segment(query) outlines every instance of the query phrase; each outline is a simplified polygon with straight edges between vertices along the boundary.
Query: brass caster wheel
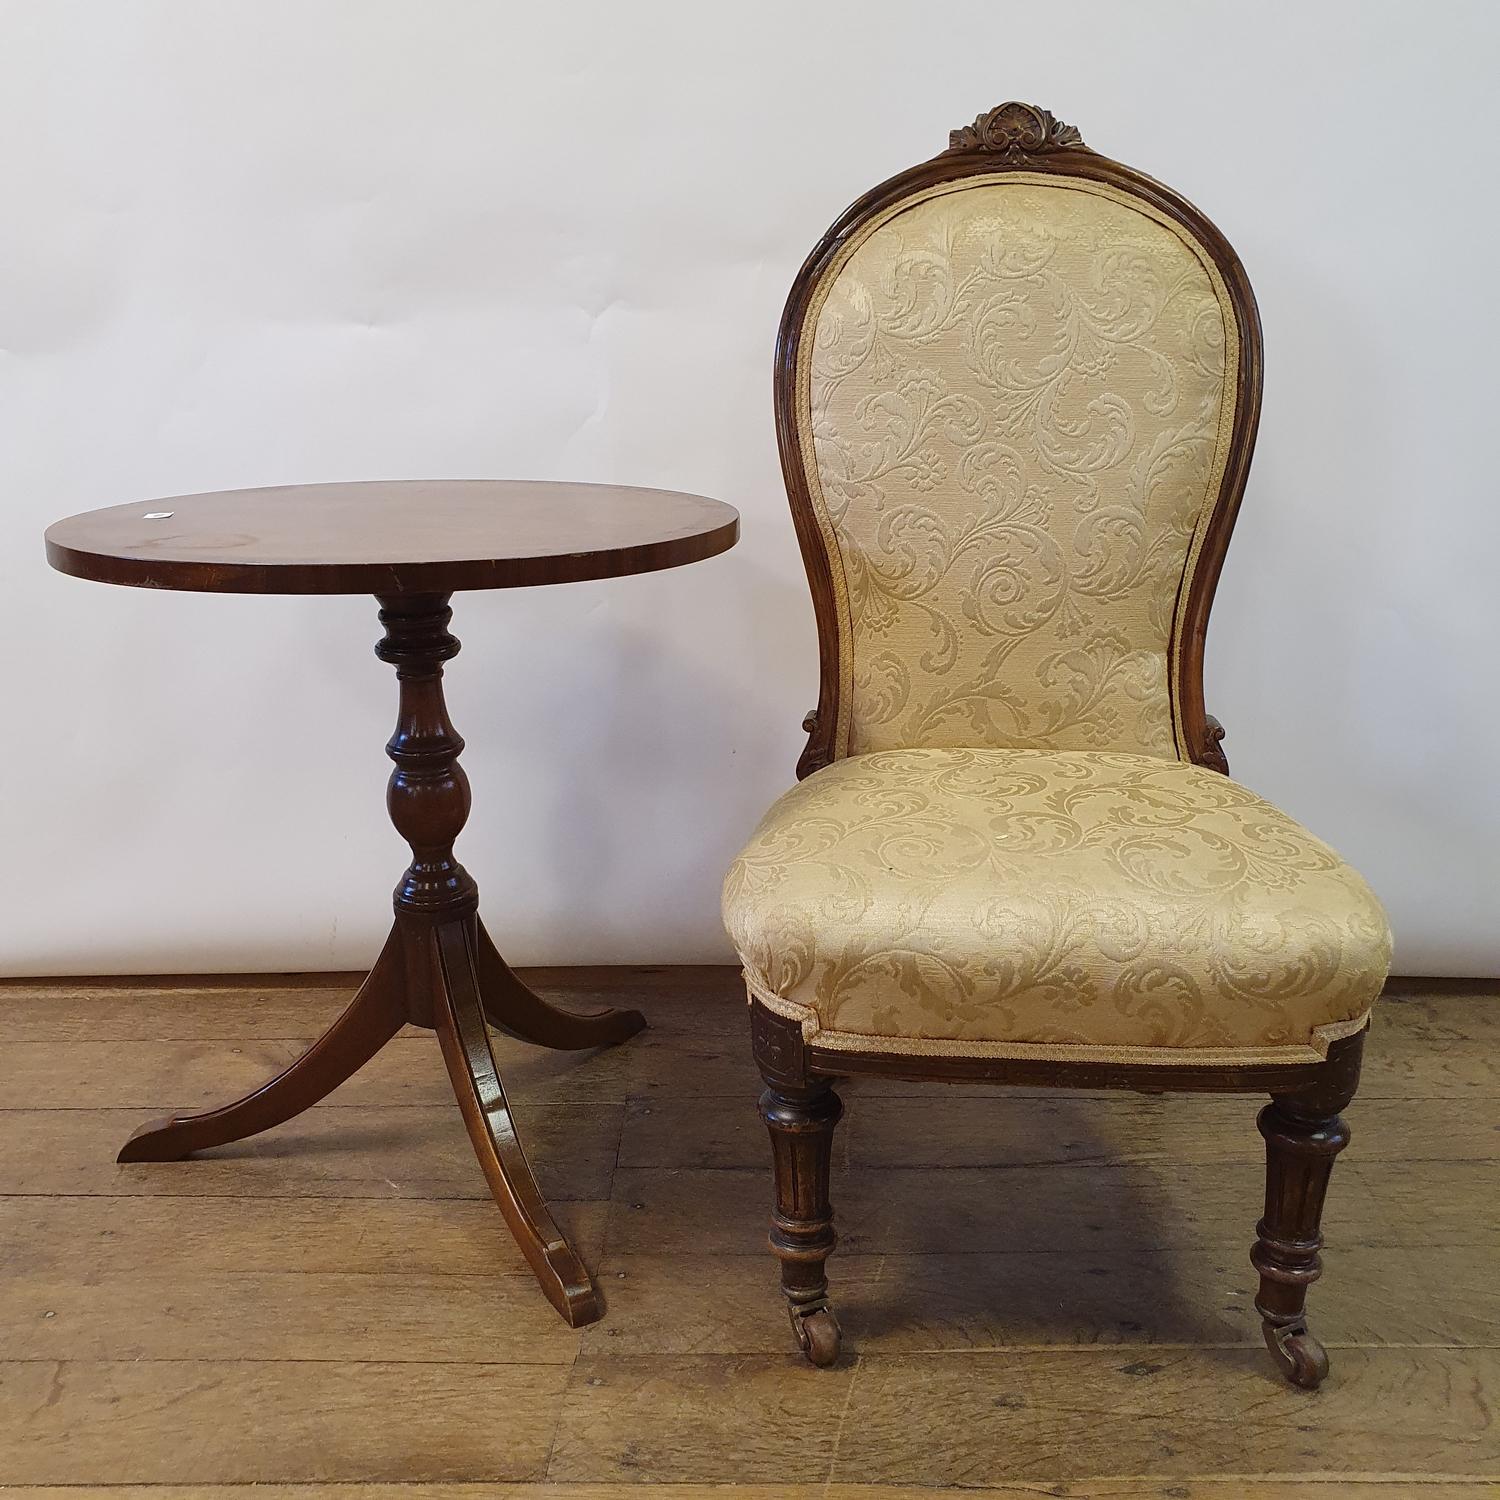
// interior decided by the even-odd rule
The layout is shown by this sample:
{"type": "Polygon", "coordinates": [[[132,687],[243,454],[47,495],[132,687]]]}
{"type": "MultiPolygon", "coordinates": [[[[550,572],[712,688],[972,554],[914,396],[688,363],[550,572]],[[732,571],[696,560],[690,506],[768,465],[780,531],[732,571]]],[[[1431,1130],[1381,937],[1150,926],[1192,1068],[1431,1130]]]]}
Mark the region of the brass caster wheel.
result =
{"type": "Polygon", "coordinates": [[[1309,1332],[1305,1322],[1299,1321],[1285,1325],[1277,1325],[1270,1322],[1263,1322],[1264,1341],[1285,1378],[1299,1388],[1313,1389],[1320,1385],[1330,1369],[1325,1347],[1309,1332]]]}
{"type": "Polygon", "coordinates": [[[839,1356],[841,1344],[841,1329],[832,1308],[825,1304],[804,1312],[794,1308],[790,1310],[791,1321],[800,1349],[811,1364],[819,1368],[831,1366],[839,1356]]]}

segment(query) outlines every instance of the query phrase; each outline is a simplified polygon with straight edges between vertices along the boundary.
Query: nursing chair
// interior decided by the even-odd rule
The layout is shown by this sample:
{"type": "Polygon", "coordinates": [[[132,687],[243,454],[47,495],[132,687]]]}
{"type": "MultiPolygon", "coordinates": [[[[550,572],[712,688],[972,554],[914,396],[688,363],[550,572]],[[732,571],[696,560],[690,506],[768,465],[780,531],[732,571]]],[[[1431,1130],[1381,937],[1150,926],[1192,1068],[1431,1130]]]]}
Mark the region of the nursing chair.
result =
{"type": "Polygon", "coordinates": [[[1261,334],[1242,264],[1216,227],[1174,191],[1085,147],[1077,130],[1032,105],[1007,102],[952,134],[948,151],[873,188],[833,225],[799,271],[783,316],[775,363],[775,409],[784,476],[815,606],[822,676],[795,787],[774,804],[727,876],[723,913],[744,968],[776,1181],[771,1240],[798,1343],[815,1365],[831,1364],[841,1345],[824,1266],[836,1243],[828,1181],[841,1076],[1270,1095],[1257,1120],[1268,1158],[1264,1212],[1251,1253],[1266,1344],[1288,1380],[1315,1387],[1328,1360],[1303,1317],[1307,1287],[1319,1276],[1320,1217],[1331,1166],[1349,1137],[1340,1113],[1354,1095],[1369,1013],[1387,973],[1391,940],[1383,911],[1364,881],[1327,846],[1227,774],[1220,725],[1204,712],[1202,666],[1206,621],[1249,466],[1261,399],[1261,334]]]}

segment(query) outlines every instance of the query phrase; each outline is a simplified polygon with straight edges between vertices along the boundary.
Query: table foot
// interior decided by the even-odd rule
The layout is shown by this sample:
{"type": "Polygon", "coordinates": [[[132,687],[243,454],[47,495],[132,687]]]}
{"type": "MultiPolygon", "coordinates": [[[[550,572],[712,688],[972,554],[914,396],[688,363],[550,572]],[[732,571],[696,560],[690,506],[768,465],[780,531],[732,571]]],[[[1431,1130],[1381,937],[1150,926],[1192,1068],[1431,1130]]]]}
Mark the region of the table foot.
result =
{"type": "Polygon", "coordinates": [[[174,1116],[147,1123],[133,1133],[116,1156],[120,1163],[173,1161],[265,1131],[288,1120],[322,1099],[363,1065],[404,1025],[408,1017],[400,933],[393,932],[368,976],[346,1009],[315,1044],[278,1076],[242,1099],[208,1112],[174,1116]]]}
{"type": "Polygon", "coordinates": [[[645,1015],[635,1009],[601,1008],[578,1012],[562,1009],[538,997],[508,966],[481,923],[478,924],[476,963],[478,990],[485,1019],[492,1027],[520,1040],[555,1050],[579,1050],[617,1045],[646,1027],[645,1015]]]}
{"type": "Polygon", "coordinates": [[[476,918],[446,922],[434,928],[434,1022],[451,1081],[473,1145],[496,1202],[547,1298],[570,1325],[576,1328],[599,1319],[603,1308],[588,1272],[549,1213],[522,1148],[489,1041],[481,989],[479,966],[483,943],[476,918]]]}

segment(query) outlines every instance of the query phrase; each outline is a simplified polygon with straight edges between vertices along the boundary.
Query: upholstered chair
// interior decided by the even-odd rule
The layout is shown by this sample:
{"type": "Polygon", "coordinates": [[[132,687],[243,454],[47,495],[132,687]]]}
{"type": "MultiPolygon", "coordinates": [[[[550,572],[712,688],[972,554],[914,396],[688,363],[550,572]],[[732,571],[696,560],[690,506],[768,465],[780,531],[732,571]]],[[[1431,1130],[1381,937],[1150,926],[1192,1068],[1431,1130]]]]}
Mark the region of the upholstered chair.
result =
{"type": "Polygon", "coordinates": [[[1261,334],[1241,262],[1216,227],[1174,191],[1085,147],[1077,130],[1032,105],[1006,103],[952,134],[948,151],[873,188],[834,224],[800,269],[784,313],[775,367],[775,408],[784,475],[815,604],[822,679],[796,786],[773,805],[728,874],[722,910],[744,970],[776,1179],[771,1238],[798,1343],[816,1365],[834,1361],[841,1342],[824,1269],[835,1242],[828,1176],[842,1076],[1270,1094],[1257,1122],[1267,1151],[1267,1192],[1252,1255],[1267,1346],[1291,1382],[1316,1386],[1328,1364],[1303,1315],[1307,1287],[1319,1276],[1320,1214],[1372,1006],[1388,970],[1387,919],[1365,882],[1324,843],[1227,774],[1219,724],[1204,712],[1202,666],[1206,621],[1251,457],[1261,398],[1261,334]]]}

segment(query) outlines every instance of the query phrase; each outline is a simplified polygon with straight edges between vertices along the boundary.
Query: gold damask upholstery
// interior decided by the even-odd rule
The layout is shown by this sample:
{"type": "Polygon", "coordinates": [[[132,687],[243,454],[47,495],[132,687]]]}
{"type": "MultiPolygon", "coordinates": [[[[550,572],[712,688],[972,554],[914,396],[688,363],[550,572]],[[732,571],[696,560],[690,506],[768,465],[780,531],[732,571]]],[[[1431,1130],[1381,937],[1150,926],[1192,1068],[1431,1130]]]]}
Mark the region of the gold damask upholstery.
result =
{"type": "Polygon", "coordinates": [[[851,236],[821,278],[809,307],[796,375],[808,488],[831,563],[841,649],[837,756],[913,745],[1125,750],[1184,759],[1169,667],[1192,568],[1225,464],[1234,415],[1238,331],[1221,274],[1196,241],[1162,212],[1104,182],[1047,173],[995,171],[935,186],[906,197],[851,236]]]}
{"type": "Polygon", "coordinates": [[[872,753],[839,760],[778,799],[730,870],[724,889],[723,917],[744,965],[749,991],[773,1010],[801,1020],[805,1038],[823,1047],[920,1055],[1025,1056],[1126,1061],[1232,1063],[1317,1061],[1332,1041],[1361,1029],[1386,974],[1391,941],[1382,908],[1362,879],[1334,852],[1269,803],[1215,771],[1146,754],[933,748],[872,753]]]}
{"type": "Polygon", "coordinates": [[[1255,1305],[1271,1355],[1293,1384],[1316,1387],[1329,1361],[1305,1322],[1306,1287],[1319,1275],[1320,1216],[1331,1163],[1349,1137],[1339,1113],[1354,1096],[1369,1011],[1384,981],[1392,943],[1384,913],[1363,880],[1328,847],[1229,775],[1203,696],[1203,649],[1212,599],[1248,474],[1262,397],[1259,315],[1244,267],[1216,227],[1172,189],[1086,147],[1077,129],[1044,109],[1011,99],[950,134],[949,149],[876,185],[838,218],[802,264],[779,326],[774,388],[778,446],[817,621],[820,676],[796,788],[777,800],[728,872],[722,914],[744,968],[777,1188],[769,1238],[798,1345],[815,1365],[834,1363],[842,1345],[825,1269],[836,1242],[831,1175],[843,1075],[1077,1086],[1269,1092],[1256,1121],[1267,1150],[1267,1187],[1252,1260],[1261,1275],[1255,1305]]]}

